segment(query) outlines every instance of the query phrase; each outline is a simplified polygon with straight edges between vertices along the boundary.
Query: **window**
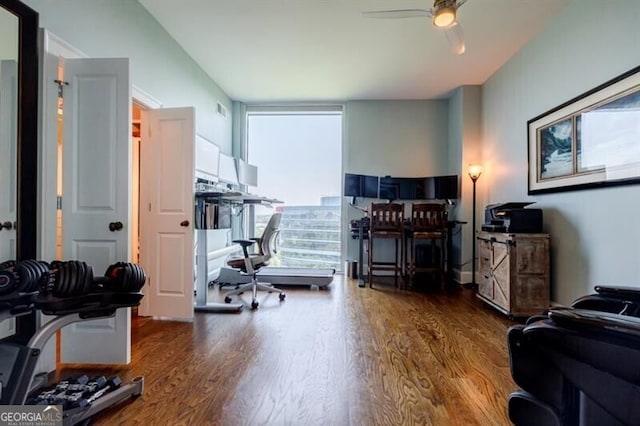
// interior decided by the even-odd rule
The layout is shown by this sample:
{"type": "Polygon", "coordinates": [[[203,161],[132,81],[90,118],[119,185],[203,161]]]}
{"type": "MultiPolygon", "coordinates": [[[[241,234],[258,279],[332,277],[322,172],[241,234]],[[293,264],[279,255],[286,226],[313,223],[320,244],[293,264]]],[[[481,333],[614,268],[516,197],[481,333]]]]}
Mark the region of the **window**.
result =
{"type": "Polygon", "coordinates": [[[247,158],[249,163],[258,166],[258,186],[248,190],[261,195],[282,200],[284,204],[275,204],[272,209],[264,206],[256,206],[254,235],[260,235],[270,215],[275,211],[283,212],[277,257],[271,259],[271,265],[290,267],[319,267],[340,269],[341,249],[341,189],[342,115],[341,110],[287,111],[252,111],[247,113],[247,158]]]}

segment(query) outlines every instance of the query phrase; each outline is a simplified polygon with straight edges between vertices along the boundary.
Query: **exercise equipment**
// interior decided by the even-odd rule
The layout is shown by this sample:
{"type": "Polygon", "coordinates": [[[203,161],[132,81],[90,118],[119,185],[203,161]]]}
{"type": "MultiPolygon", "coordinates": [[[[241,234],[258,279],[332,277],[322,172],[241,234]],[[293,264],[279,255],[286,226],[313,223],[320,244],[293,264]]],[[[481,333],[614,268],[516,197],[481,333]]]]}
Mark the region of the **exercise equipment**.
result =
{"type": "Polygon", "coordinates": [[[89,320],[114,317],[119,308],[138,306],[143,295],[140,291],[146,279],[144,271],[139,265],[125,262],[119,262],[109,267],[104,277],[94,277],[92,268],[84,262],[74,260],[48,263],[29,260],[13,264],[4,262],[0,266],[0,276],[5,288],[0,297],[0,321],[12,318],[17,320],[34,315],[37,310],[55,317],[30,335],[18,333],[0,340],[0,405],[51,404],[63,406],[63,425],[83,424],[100,412],[124,401],[142,394],[144,385],[144,377],[137,377],[125,385],[118,376],[108,379],[99,376],[89,380],[86,376],[64,381],[41,390],[36,372],[36,365],[45,345],[59,330],[68,325],[89,320]]]}
{"type": "MultiPolygon", "coordinates": [[[[335,268],[303,268],[277,267],[267,266],[259,270],[256,274],[259,282],[267,282],[274,285],[317,286],[321,288],[326,288],[331,284],[335,275],[335,268]]],[[[247,283],[251,281],[251,277],[238,270],[230,268],[221,268],[220,273],[215,282],[220,285],[235,285],[247,283]]]]}

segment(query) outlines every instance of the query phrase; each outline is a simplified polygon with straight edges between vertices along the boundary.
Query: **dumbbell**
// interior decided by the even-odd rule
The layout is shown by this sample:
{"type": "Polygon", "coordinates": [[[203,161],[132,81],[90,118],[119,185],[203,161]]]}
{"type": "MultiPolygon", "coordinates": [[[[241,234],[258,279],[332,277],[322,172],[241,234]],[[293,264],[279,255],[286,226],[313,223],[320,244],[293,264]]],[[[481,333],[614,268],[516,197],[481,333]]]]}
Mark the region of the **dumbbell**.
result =
{"type": "Polygon", "coordinates": [[[133,263],[125,262],[117,262],[117,263],[110,265],[105,272],[105,276],[108,280],[111,289],[116,292],[137,292],[144,286],[146,279],[146,274],[141,266],[133,263]]]}
{"type": "Polygon", "coordinates": [[[93,378],[89,381],[85,383],[78,383],[69,385],[67,392],[68,394],[81,392],[83,396],[88,397],[100,390],[106,386],[108,382],[105,376],[99,376],[93,378]]]}
{"type": "Polygon", "coordinates": [[[107,393],[117,389],[121,386],[122,380],[117,376],[110,378],[107,382],[106,386],[87,399],[90,404],[107,393]]]}
{"type": "Polygon", "coordinates": [[[49,280],[50,276],[50,266],[45,262],[33,260],[26,260],[18,263],[11,261],[4,262],[0,264],[0,294],[5,294],[15,290],[24,293],[30,293],[38,291],[41,285],[42,280],[49,280]]]}
{"type": "Polygon", "coordinates": [[[93,281],[93,269],[83,261],[72,260],[67,262],[57,261],[52,262],[51,266],[53,270],[54,280],[47,292],[62,298],[82,295],[90,292],[93,281]]]}
{"type": "Polygon", "coordinates": [[[64,395],[68,391],[71,386],[81,385],[85,385],[89,382],[89,378],[85,375],[81,375],[74,379],[66,379],[56,384],[51,388],[39,393],[34,399],[34,404],[40,405],[43,404],[48,404],[59,396],[64,395]]]}
{"type": "Polygon", "coordinates": [[[14,290],[16,278],[13,272],[13,268],[15,267],[15,261],[11,260],[0,263],[0,294],[8,293],[14,290]]]}

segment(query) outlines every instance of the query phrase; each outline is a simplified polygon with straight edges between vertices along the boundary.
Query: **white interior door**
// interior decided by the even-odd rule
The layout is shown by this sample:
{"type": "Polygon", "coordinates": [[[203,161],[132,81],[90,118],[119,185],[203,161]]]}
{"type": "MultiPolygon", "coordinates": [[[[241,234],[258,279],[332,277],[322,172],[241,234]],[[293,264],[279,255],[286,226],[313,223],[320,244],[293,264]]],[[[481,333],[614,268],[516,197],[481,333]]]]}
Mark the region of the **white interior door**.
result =
{"type": "Polygon", "coordinates": [[[193,318],[193,279],[194,253],[193,248],[194,180],[195,108],[168,108],[143,111],[142,118],[140,180],[140,245],[141,263],[148,277],[139,311],[140,315],[188,319],[193,318]]]}
{"type": "MultiPolygon", "coordinates": [[[[1,60],[0,65],[0,195],[0,224],[7,222],[11,224],[10,228],[3,226],[0,230],[0,262],[15,259],[16,247],[16,236],[14,224],[16,220],[17,172],[16,146],[17,142],[17,62],[13,60],[1,60]]],[[[15,330],[15,320],[11,319],[0,323],[0,338],[13,334],[15,330]]]]}
{"type": "MultiPolygon", "coordinates": [[[[129,77],[129,63],[127,58],[92,59],[65,59],[64,67],[63,123],[62,167],[63,171],[62,212],[62,240],[63,260],[82,260],[92,266],[96,276],[103,275],[109,265],[118,261],[130,261],[130,173],[131,169],[130,126],[131,91],[129,77]],[[110,232],[109,223],[122,222],[123,229],[110,232]]],[[[63,363],[85,363],[124,364],[130,362],[130,309],[118,309],[114,318],[84,322],[68,326],[62,332],[60,355],[63,363]]]]}

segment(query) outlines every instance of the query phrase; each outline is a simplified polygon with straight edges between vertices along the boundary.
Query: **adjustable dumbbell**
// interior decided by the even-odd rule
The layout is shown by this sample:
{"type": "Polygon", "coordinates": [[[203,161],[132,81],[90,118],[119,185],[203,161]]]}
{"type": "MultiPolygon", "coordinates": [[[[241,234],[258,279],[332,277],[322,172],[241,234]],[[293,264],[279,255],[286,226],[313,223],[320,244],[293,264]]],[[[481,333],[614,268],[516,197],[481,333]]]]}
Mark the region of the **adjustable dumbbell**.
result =
{"type": "Polygon", "coordinates": [[[15,266],[15,261],[11,260],[0,263],[0,294],[4,294],[13,291],[15,287],[16,279],[13,269],[15,266]]]}
{"type": "Polygon", "coordinates": [[[117,263],[110,265],[105,272],[105,276],[107,279],[111,290],[118,292],[137,292],[144,286],[146,279],[146,275],[142,267],[136,264],[127,262],[117,262],[117,263]]]}
{"type": "Polygon", "coordinates": [[[0,266],[0,294],[4,294],[16,290],[22,293],[30,293],[38,291],[41,285],[42,280],[48,280],[50,276],[50,265],[44,262],[33,260],[26,260],[18,263],[13,261],[3,262],[0,266]]]}
{"type": "Polygon", "coordinates": [[[52,262],[51,266],[53,270],[54,280],[49,290],[54,296],[63,298],[66,297],[77,296],[89,293],[93,282],[93,271],[91,267],[84,262],[75,260],[65,262],[57,261],[52,262]]]}

